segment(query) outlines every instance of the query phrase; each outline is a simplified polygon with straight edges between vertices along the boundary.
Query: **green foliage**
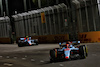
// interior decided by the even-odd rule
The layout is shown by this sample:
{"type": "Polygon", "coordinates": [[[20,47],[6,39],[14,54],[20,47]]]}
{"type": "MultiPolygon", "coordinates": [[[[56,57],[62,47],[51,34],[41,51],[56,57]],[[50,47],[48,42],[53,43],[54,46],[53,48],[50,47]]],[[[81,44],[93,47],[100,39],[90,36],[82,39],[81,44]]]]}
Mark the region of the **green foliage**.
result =
{"type": "Polygon", "coordinates": [[[49,0],[49,5],[51,5],[52,6],[56,4],[56,0],[49,0]]]}
{"type": "Polygon", "coordinates": [[[38,7],[38,0],[32,0],[32,1],[34,4],[37,9],[38,7]]]}
{"type": "MultiPolygon", "coordinates": [[[[52,6],[56,4],[56,0],[41,0],[41,7],[45,7],[49,5],[52,6]]],[[[33,3],[37,6],[38,6],[38,0],[32,0],[33,3]]]]}
{"type": "Polygon", "coordinates": [[[47,4],[46,0],[41,0],[41,6],[44,7],[47,5],[47,4]]]}

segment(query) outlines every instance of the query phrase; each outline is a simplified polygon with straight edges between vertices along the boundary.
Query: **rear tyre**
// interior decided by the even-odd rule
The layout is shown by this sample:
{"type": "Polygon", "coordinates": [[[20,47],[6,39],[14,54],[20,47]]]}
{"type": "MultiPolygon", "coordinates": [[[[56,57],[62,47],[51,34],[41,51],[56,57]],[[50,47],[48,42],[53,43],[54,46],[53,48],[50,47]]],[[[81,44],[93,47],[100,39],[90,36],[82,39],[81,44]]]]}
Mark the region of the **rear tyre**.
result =
{"type": "Polygon", "coordinates": [[[22,47],[22,43],[18,43],[18,47],[22,47]]]}

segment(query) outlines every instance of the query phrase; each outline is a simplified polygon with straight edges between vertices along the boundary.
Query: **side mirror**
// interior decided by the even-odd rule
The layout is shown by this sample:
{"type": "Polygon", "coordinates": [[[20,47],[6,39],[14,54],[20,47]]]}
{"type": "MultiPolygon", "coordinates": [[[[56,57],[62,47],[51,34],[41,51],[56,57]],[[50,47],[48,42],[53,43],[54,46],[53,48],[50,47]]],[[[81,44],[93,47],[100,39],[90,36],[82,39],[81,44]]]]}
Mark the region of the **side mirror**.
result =
{"type": "Polygon", "coordinates": [[[61,45],[61,42],[58,44],[61,45]]]}
{"type": "Polygon", "coordinates": [[[80,44],[80,41],[78,41],[78,44],[80,44]]]}
{"type": "Polygon", "coordinates": [[[61,42],[59,44],[60,47],[62,47],[61,42]]]}

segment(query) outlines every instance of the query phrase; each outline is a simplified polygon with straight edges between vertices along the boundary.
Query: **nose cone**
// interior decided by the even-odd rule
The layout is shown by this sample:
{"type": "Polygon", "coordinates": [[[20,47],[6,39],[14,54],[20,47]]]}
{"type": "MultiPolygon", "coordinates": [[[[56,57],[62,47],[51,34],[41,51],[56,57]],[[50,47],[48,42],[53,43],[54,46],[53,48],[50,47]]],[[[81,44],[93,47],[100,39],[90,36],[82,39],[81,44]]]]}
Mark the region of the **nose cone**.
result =
{"type": "Polygon", "coordinates": [[[65,59],[68,59],[70,57],[66,56],[65,59]]]}

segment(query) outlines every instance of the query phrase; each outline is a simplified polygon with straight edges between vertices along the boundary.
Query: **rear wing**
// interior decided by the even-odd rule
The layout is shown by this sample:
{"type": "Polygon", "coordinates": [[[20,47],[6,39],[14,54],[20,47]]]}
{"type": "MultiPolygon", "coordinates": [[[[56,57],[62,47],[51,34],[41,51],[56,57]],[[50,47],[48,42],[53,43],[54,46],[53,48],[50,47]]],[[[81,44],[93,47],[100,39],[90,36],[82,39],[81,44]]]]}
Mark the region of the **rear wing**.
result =
{"type": "MultiPolygon", "coordinates": [[[[21,37],[21,38],[18,39],[20,40],[25,40],[25,37],[21,37]]],[[[29,40],[31,40],[31,37],[29,37],[29,40]]]]}

